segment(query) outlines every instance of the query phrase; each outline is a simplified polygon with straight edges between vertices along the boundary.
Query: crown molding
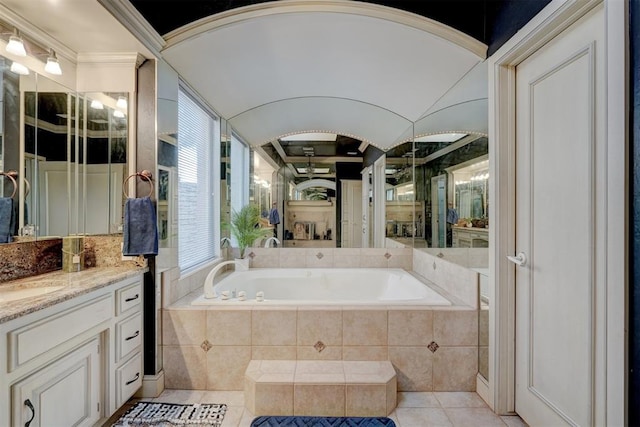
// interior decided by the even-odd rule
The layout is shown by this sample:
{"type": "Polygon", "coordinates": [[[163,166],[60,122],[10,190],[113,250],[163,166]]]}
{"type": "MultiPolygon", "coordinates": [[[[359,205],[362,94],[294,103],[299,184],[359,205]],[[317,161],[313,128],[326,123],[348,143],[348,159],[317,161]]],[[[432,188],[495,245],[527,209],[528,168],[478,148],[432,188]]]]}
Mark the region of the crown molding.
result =
{"type": "Polygon", "coordinates": [[[93,52],[89,53],[81,53],[77,55],[77,60],[78,64],[112,64],[133,65],[137,68],[145,61],[145,57],[139,53],[123,52],[93,52]]]}
{"type": "Polygon", "coordinates": [[[278,0],[241,7],[200,19],[168,33],[165,36],[166,43],[164,50],[206,32],[214,31],[223,27],[244,21],[272,15],[292,13],[310,12],[327,12],[351,14],[382,19],[424,31],[446,40],[470,52],[482,60],[486,59],[487,45],[460,31],[439,22],[423,16],[393,8],[376,4],[350,0],[278,0]]]}
{"type": "Polygon", "coordinates": [[[7,23],[17,28],[25,35],[34,42],[46,48],[50,48],[54,49],[58,58],[63,57],[68,61],[75,64],[76,62],[77,53],[73,50],[50,35],[15,13],[6,6],[0,3],[0,18],[7,23]]]}
{"type": "Polygon", "coordinates": [[[132,34],[158,58],[162,57],[160,53],[166,43],[163,37],[157,33],[149,23],[131,3],[127,0],[96,0],[110,13],[132,34]]]}

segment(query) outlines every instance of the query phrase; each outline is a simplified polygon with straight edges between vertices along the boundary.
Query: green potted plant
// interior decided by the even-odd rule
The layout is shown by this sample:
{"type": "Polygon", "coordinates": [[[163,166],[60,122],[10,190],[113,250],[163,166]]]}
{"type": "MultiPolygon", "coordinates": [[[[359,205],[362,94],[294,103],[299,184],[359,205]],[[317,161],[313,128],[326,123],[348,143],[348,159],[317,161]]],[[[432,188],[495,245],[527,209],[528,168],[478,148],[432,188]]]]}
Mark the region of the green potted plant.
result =
{"type": "Polygon", "coordinates": [[[267,237],[272,234],[272,229],[263,228],[259,225],[260,217],[260,211],[257,205],[248,204],[244,206],[238,211],[233,210],[230,223],[225,225],[229,230],[237,243],[239,250],[239,259],[245,259],[246,249],[254,243],[257,239],[261,239],[267,237]]]}

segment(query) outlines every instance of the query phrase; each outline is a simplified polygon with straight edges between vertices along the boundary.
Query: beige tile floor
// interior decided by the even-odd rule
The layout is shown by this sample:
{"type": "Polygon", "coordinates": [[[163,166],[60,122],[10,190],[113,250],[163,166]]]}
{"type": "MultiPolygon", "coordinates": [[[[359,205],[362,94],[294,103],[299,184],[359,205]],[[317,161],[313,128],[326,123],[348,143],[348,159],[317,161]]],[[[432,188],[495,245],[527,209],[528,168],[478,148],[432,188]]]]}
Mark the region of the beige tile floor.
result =
{"type": "MultiPolygon", "coordinates": [[[[493,413],[479,396],[473,392],[399,392],[397,408],[389,416],[395,423],[397,427],[429,427],[433,426],[468,427],[524,427],[528,426],[517,416],[499,416],[493,413]]],[[[187,390],[166,390],[156,399],[141,399],[172,403],[225,403],[229,406],[224,419],[223,427],[249,427],[255,416],[244,407],[244,395],[242,391],[209,391],[187,390]]],[[[113,416],[110,422],[118,418],[113,416]]],[[[105,427],[112,425],[106,422],[105,427]]]]}

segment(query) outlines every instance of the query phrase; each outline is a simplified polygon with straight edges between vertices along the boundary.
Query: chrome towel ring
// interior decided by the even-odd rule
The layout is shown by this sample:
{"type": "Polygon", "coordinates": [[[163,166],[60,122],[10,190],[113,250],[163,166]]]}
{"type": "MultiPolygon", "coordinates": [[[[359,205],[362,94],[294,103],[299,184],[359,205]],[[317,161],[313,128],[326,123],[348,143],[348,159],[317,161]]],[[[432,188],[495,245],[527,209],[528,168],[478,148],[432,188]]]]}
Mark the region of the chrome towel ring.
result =
{"type": "Polygon", "coordinates": [[[147,197],[151,196],[154,190],[152,174],[149,170],[143,170],[143,171],[132,174],[127,177],[124,181],[122,190],[125,197],[129,199],[129,197],[126,191],[126,185],[129,180],[133,177],[140,177],[144,181],[149,182],[150,189],[149,193],[147,197]]]}
{"type": "MultiPolygon", "coordinates": [[[[17,183],[15,179],[14,174],[15,171],[10,171],[6,172],[0,172],[0,175],[2,175],[8,178],[12,181],[13,185],[13,191],[10,197],[11,199],[15,196],[17,189],[17,183]]],[[[17,176],[17,173],[15,173],[15,176],[17,176]]]]}

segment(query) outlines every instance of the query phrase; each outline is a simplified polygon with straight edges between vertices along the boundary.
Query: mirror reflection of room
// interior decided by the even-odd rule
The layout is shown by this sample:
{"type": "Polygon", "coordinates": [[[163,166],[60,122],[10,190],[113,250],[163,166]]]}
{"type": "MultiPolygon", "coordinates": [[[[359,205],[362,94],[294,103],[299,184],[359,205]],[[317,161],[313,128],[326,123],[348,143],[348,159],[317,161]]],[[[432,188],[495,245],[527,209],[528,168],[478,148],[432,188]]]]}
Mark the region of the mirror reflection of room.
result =
{"type": "Polygon", "coordinates": [[[488,194],[488,141],[486,136],[473,134],[442,134],[416,139],[416,162],[415,171],[416,201],[424,201],[424,238],[415,240],[415,247],[432,247],[436,248],[457,247],[488,247],[488,211],[489,207],[488,194]],[[464,233],[472,231],[479,233],[479,237],[474,235],[468,237],[464,233]],[[450,140],[438,141],[433,140],[446,138],[450,140]]]}
{"type": "Polygon", "coordinates": [[[488,184],[489,178],[488,159],[484,156],[468,162],[451,172],[453,184],[453,208],[457,213],[457,223],[452,225],[452,247],[489,247],[488,230],[489,226],[488,213],[489,206],[488,195],[488,184]]]}
{"type": "Polygon", "coordinates": [[[0,103],[2,118],[0,153],[0,171],[11,171],[16,183],[14,192],[11,179],[3,179],[1,190],[3,200],[11,199],[14,213],[6,241],[17,242],[76,234],[106,234],[122,232],[122,181],[127,162],[128,130],[127,93],[77,93],[25,67],[17,69],[14,62],[0,57],[2,97],[0,103]]]}
{"type": "Polygon", "coordinates": [[[71,94],[67,92],[40,91],[25,94],[26,111],[25,126],[25,174],[34,181],[34,198],[27,201],[27,206],[32,205],[33,218],[25,226],[34,228],[38,236],[62,236],[70,234],[107,234],[122,231],[122,208],[123,202],[121,189],[127,160],[127,133],[126,96],[122,94],[92,93],[82,94],[71,94]],[[92,206],[92,213],[88,214],[87,206],[92,206]],[[68,211],[68,216],[61,214],[68,211]]]}

